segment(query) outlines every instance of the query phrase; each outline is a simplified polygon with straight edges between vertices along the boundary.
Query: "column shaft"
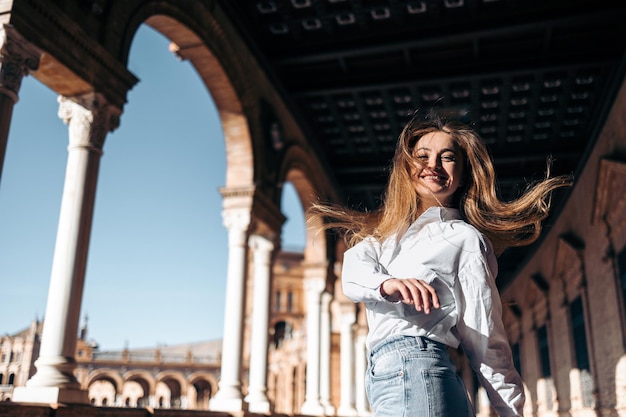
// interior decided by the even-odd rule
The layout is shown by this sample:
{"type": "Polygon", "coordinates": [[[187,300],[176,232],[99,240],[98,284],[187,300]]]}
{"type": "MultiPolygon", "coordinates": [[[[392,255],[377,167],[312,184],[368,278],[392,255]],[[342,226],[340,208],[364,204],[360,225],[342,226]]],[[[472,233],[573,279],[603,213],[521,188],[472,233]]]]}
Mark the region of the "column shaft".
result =
{"type": "Polygon", "coordinates": [[[61,96],[59,114],[69,126],[70,145],[55,249],[39,358],[35,363],[37,371],[22,390],[16,390],[13,400],[44,403],[88,403],[87,391],[82,391],[73,373],[76,367],[75,354],[87,259],[100,157],[106,133],[117,126],[119,111],[108,104],[100,94],[90,93],[83,96],[68,99],[61,96]]]}
{"type": "Polygon", "coordinates": [[[248,227],[250,223],[250,214],[249,209],[225,209],[223,213],[224,224],[228,229],[229,242],[228,269],[227,274],[224,328],[221,369],[221,377],[217,394],[210,402],[210,409],[216,411],[234,412],[243,410],[243,400],[241,376],[243,325],[245,292],[245,275],[247,246],[246,241],[248,227]]]}
{"type": "Polygon", "coordinates": [[[320,312],[321,296],[322,292],[325,288],[325,277],[305,277],[305,287],[307,303],[307,355],[306,384],[305,401],[301,409],[301,413],[307,415],[321,415],[325,412],[320,400],[320,312]]]}
{"type": "Polygon", "coordinates": [[[325,410],[325,415],[334,415],[335,411],[331,401],[330,361],[331,341],[330,305],[333,296],[327,292],[323,292],[321,300],[321,318],[320,341],[320,400],[325,410]]]}
{"type": "Polygon", "coordinates": [[[366,336],[366,329],[359,329],[355,342],[355,398],[357,413],[360,416],[366,416],[370,414],[369,405],[366,394],[365,385],[365,380],[367,369],[367,359],[366,336]]]}
{"type": "Polygon", "coordinates": [[[340,368],[341,382],[341,397],[338,415],[343,416],[356,416],[356,411],[354,401],[354,349],[353,326],[356,320],[355,313],[355,305],[344,303],[340,307],[341,315],[340,320],[341,324],[340,333],[340,350],[341,364],[340,368]]]}
{"type": "Polygon", "coordinates": [[[255,235],[250,238],[249,246],[253,252],[254,278],[254,285],[251,338],[251,343],[249,379],[249,385],[248,394],[245,399],[248,404],[248,411],[259,413],[270,413],[270,405],[267,395],[267,367],[268,345],[269,314],[271,263],[271,256],[274,245],[269,239],[259,235],[255,235]]]}

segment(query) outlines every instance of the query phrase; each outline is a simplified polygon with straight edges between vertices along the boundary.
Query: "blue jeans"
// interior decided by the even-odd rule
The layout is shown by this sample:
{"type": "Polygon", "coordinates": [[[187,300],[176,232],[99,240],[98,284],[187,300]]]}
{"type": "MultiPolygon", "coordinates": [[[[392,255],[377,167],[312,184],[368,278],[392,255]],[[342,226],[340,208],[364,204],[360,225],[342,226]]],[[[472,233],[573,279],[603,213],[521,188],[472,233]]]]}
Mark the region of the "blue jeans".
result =
{"type": "Polygon", "coordinates": [[[464,385],[449,357],[447,345],[422,337],[394,336],[374,347],[370,354],[366,382],[367,395],[375,417],[467,417],[475,415],[464,385]]]}

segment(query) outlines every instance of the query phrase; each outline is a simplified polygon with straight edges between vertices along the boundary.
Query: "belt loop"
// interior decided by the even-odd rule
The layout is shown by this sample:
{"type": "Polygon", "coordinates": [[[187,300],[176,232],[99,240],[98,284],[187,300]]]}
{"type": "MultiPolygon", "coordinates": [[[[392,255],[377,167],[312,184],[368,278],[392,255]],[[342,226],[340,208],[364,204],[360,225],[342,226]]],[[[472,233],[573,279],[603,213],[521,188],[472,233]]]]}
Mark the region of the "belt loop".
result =
{"type": "Polygon", "coordinates": [[[426,344],[422,336],[416,336],[416,341],[418,346],[421,351],[425,351],[426,349],[426,344]]]}

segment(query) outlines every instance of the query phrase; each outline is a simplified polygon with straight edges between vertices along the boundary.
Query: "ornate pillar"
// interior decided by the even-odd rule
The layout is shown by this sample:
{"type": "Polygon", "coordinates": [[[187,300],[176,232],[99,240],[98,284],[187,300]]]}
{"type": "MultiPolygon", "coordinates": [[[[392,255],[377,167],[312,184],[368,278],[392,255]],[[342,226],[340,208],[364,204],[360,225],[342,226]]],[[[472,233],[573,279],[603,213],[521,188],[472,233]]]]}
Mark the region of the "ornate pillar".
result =
{"type": "Polygon", "coordinates": [[[216,395],[210,402],[210,409],[216,411],[234,412],[243,410],[243,399],[241,377],[242,347],[245,292],[245,277],[248,230],[251,218],[250,208],[228,208],[223,211],[223,222],[228,231],[228,241],[229,249],[227,278],[225,300],[224,335],[222,344],[221,377],[216,395]]]}
{"type": "Polygon", "coordinates": [[[16,388],[14,401],[45,403],[88,403],[88,392],[82,390],[73,373],[76,367],[75,354],[81,305],[100,159],[106,134],[118,126],[121,111],[107,102],[100,93],[89,93],[71,98],[59,97],[59,115],[69,127],[68,159],[55,249],[39,358],[35,363],[37,371],[21,390],[16,388]]]}
{"type": "Polygon", "coordinates": [[[327,416],[335,414],[335,410],[331,402],[330,362],[331,342],[330,304],[332,300],[332,295],[327,292],[323,292],[321,300],[321,319],[320,342],[320,400],[325,410],[327,416]]]}
{"type": "Polygon", "coordinates": [[[29,71],[33,71],[37,69],[39,65],[39,60],[41,53],[37,48],[27,42],[11,25],[3,24],[0,28],[0,176],[1,176],[8,138],[9,130],[14,106],[18,99],[18,94],[23,77],[28,75],[29,71]]]}
{"type": "Polygon", "coordinates": [[[340,318],[340,356],[341,394],[340,405],[338,411],[338,415],[343,416],[356,416],[356,411],[354,401],[354,382],[355,378],[354,365],[354,349],[353,326],[356,320],[356,304],[343,302],[339,304],[340,318]]]}
{"type": "Polygon", "coordinates": [[[307,304],[306,334],[307,340],[307,353],[306,384],[305,401],[301,408],[301,414],[310,415],[323,415],[325,410],[320,401],[320,329],[321,297],[326,285],[326,268],[321,266],[307,266],[304,273],[305,277],[304,282],[307,304]]]}
{"type": "Polygon", "coordinates": [[[271,257],[274,246],[273,242],[269,239],[260,235],[252,235],[249,240],[249,246],[253,253],[254,287],[252,316],[251,343],[250,362],[248,394],[245,399],[248,404],[248,412],[270,413],[270,404],[267,394],[267,366],[268,344],[269,313],[271,262],[271,257]]]}

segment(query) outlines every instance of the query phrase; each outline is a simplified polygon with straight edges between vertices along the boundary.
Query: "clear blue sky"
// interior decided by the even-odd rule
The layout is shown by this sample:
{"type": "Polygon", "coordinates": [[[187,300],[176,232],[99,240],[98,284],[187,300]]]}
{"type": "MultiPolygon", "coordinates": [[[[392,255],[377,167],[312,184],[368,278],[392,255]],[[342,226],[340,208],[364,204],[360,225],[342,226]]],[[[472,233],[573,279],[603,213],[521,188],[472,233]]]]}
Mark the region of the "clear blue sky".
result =
{"type": "MultiPolygon", "coordinates": [[[[169,40],[144,25],[133,40],[128,67],[141,81],[130,91],[118,129],[107,136],[101,162],[81,316],[88,315],[89,337],[99,343],[101,349],[141,348],[163,344],[170,345],[222,338],[227,252],[227,231],[222,223],[220,187],[224,186],[226,165],[224,139],[219,119],[211,96],[190,64],[176,59],[168,50],[169,40]]],[[[13,117],[0,185],[0,334],[12,334],[27,327],[33,319],[44,317],[67,159],[68,129],[58,117],[57,94],[29,75],[23,81],[13,117]]],[[[286,248],[303,249],[305,228],[301,206],[292,187],[286,185],[281,208],[288,219],[283,229],[282,245],[286,248]]]]}

